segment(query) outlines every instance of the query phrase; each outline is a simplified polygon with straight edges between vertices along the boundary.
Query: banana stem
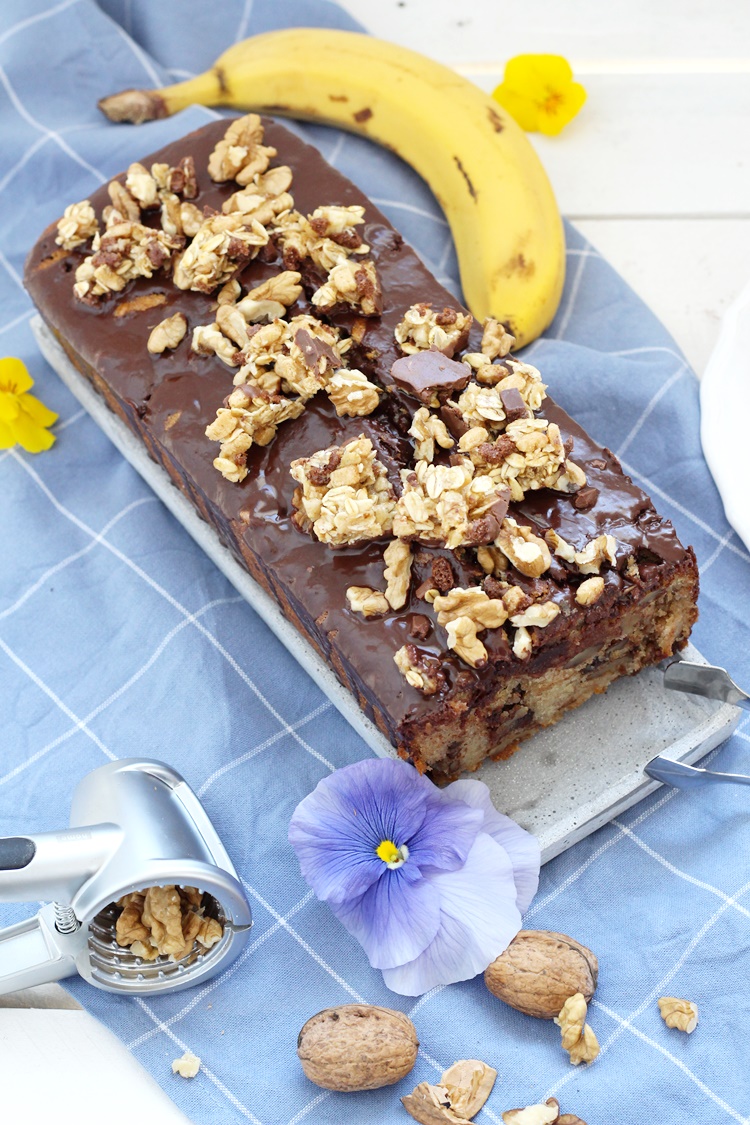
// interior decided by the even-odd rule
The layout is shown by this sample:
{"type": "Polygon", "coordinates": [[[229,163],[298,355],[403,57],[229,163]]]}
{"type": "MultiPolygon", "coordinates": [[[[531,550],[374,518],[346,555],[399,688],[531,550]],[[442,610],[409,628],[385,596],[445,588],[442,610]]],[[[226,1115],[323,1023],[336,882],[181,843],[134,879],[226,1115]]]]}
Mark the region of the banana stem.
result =
{"type": "Polygon", "coordinates": [[[169,116],[193,104],[218,105],[225,103],[227,90],[224,83],[222,70],[216,67],[190,79],[161,89],[151,90],[130,89],[98,100],[98,108],[112,121],[137,124],[169,116]]]}

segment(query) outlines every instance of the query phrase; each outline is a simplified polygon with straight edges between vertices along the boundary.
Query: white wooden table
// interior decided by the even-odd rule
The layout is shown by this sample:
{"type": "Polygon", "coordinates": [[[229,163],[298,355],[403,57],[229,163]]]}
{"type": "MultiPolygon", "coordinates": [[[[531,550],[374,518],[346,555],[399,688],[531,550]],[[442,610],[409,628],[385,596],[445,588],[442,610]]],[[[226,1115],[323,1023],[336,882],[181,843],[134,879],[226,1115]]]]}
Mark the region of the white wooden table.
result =
{"type": "MultiPolygon", "coordinates": [[[[450,0],[343,0],[344,6],[374,34],[420,50],[461,71],[489,91],[500,79],[504,59],[523,52],[564,54],[590,95],[582,114],[557,138],[532,137],[552,180],[562,210],[656,312],[701,375],[716,338],[722,313],[750,277],[750,11],[746,0],[686,4],[684,0],[539,0],[476,0],[462,4],[450,0]]],[[[62,1125],[106,1119],[108,1125],[131,1125],[134,1117],[167,1125],[187,1122],[152,1079],[108,1031],[75,1005],[58,986],[0,998],[0,1076],[4,1120],[33,1125],[50,1117],[62,1125]]]]}

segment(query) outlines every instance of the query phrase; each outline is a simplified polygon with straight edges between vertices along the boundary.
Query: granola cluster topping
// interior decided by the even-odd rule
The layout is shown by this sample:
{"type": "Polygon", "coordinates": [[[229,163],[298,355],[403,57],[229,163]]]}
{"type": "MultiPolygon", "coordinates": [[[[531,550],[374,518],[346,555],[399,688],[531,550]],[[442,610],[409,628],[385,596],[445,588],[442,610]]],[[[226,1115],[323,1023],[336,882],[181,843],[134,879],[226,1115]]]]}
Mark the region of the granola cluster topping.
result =
{"type": "Polygon", "coordinates": [[[250,183],[257,174],[265,172],[269,165],[271,158],[277,156],[277,149],[263,144],[264,132],[260,117],[256,114],[248,114],[231,122],[223,138],[218,142],[209,158],[208,168],[209,174],[215,182],[224,182],[233,179],[242,186],[250,183]]]}
{"type": "Polygon", "coordinates": [[[321,312],[331,312],[336,306],[344,305],[357,310],[364,317],[379,316],[382,310],[382,293],[378,276],[374,264],[371,260],[356,261],[349,258],[344,258],[336,263],[329,271],[327,281],[313,293],[311,301],[321,312]]]}
{"type": "Polygon", "coordinates": [[[175,285],[181,289],[210,293],[232,277],[236,271],[257,255],[258,250],[269,242],[269,234],[265,227],[254,219],[247,222],[241,213],[213,215],[204,221],[175,267],[173,278],[175,285]]]}
{"type": "Polygon", "coordinates": [[[393,533],[403,539],[419,539],[427,543],[440,543],[453,550],[461,546],[474,546],[492,541],[508,508],[508,490],[485,474],[477,473],[468,457],[459,457],[453,465],[434,465],[427,461],[418,461],[415,469],[401,469],[403,492],[399,498],[393,523],[393,533]]]}
{"type": "Polygon", "coordinates": [[[492,421],[484,420],[482,425],[473,425],[459,440],[459,451],[469,455],[475,466],[509,488],[512,502],[523,501],[526,492],[547,488],[566,493],[575,492],[586,483],[585,474],[567,455],[558,426],[543,418],[522,418],[507,425],[504,432],[494,439],[487,427],[492,421]]]}
{"type": "Polygon", "coordinates": [[[446,356],[451,357],[466,345],[473,318],[450,307],[446,307],[441,310],[434,310],[430,304],[421,303],[410,306],[395,329],[395,338],[404,353],[411,354],[432,349],[442,352],[446,356]]]}
{"type": "Polygon", "coordinates": [[[276,435],[277,428],[282,422],[299,417],[304,409],[304,399],[290,399],[278,393],[271,393],[251,384],[241,384],[226,399],[226,406],[218,410],[216,418],[205,430],[207,438],[221,443],[219,456],[213,462],[214,466],[228,480],[239,483],[247,476],[247,452],[253,444],[264,446],[269,444],[276,435]]]}
{"type": "Polygon", "coordinates": [[[86,257],[76,269],[74,291],[78,298],[88,303],[97,303],[98,299],[106,295],[122,291],[128,282],[138,277],[150,278],[158,270],[169,265],[174,251],[181,249],[185,239],[146,226],[137,221],[126,220],[109,227],[103,235],[96,233],[92,245],[93,254],[86,257]]]}
{"type": "Polygon", "coordinates": [[[309,260],[320,270],[327,273],[340,261],[353,255],[359,256],[369,254],[370,246],[365,244],[356,228],[364,223],[364,208],[356,205],[346,207],[340,206],[319,207],[307,218],[294,209],[278,216],[275,225],[276,238],[281,248],[284,262],[287,268],[296,269],[304,260],[309,260]]]}
{"type": "Polygon", "coordinates": [[[116,922],[116,942],[123,947],[129,947],[132,953],[148,961],[164,956],[178,962],[192,951],[196,941],[203,951],[216,944],[224,933],[220,922],[206,914],[202,892],[194,887],[179,887],[169,885],[161,887],[150,887],[146,891],[127,894],[117,901],[117,905],[123,908],[116,922]]]}
{"type": "Polygon", "coordinates": [[[342,368],[336,371],[327,384],[326,390],[338,416],[367,416],[376,409],[380,401],[379,389],[358,370],[342,368]]]}
{"type": "Polygon", "coordinates": [[[347,545],[387,535],[392,529],[395,504],[393,490],[388,480],[385,466],[377,460],[372,442],[363,435],[341,447],[333,447],[293,461],[290,468],[291,474],[300,486],[295,492],[293,501],[297,511],[295,522],[306,531],[309,527],[320,541],[334,547],[347,545]]]}
{"type": "Polygon", "coordinates": [[[98,233],[99,227],[93,207],[88,200],[66,206],[63,216],[57,223],[57,235],[54,241],[65,250],[70,250],[82,245],[98,233]]]}

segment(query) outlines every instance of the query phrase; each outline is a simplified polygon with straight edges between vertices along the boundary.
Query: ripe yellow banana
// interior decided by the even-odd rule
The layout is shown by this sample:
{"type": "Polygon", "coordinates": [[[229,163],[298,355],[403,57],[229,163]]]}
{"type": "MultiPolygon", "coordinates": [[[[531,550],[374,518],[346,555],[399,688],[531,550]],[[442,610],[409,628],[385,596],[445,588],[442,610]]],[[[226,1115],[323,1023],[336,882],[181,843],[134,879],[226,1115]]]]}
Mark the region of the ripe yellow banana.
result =
{"type": "Polygon", "coordinates": [[[323,29],[289,29],[254,36],[230,47],[207,72],[187,81],[154,91],[128,91],[102,99],[98,105],[111,120],[140,122],[170,115],[191,104],[222,105],[334,125],[364,135],[396,152],[428,182],[446,214],[456,245],[463,288],[468,307],[480,321],[489,315],[508,325],[521,347],[537,337],[551,322],[559,303],[564,277],[565,256],[562,223],[549,181],[531,144],[515,121],[476,86],[446,67],[412,51],[363,34],[323,29]]]}

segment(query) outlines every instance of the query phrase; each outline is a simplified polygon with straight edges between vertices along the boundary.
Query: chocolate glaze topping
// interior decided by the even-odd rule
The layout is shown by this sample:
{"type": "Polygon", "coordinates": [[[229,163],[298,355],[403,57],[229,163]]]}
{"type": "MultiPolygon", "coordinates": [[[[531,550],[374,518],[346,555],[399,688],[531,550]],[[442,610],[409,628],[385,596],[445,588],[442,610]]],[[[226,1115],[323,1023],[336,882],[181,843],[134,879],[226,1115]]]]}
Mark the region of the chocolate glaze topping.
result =
{"type": "MultiPolygon", "coordinates": [[[[291,461],[364,434],[372,440],[395,488],[400,489],[399,468],[411,463],[413,445],[407,435],[419,386],[435,386],[435,373],[414,377],[414,369],[432,368],[431,352],[404,360],[393,331],[409,305],[425,301],[437,308],[456,304],[368,199],[310,148],[276,122],[266,121],[266,142],[279,150],[278,162],[292,167],[295,208],[306,214],[323,204],[362,205],[366,208],[363,232],[383,287],[383,315],[364,320],[348,308],[322,317],[356,338],[347,361],[383,387],[393,385],[392,368],[411,371],[368,418],[339,418],[325,394],[316,395],[299,418],[281,425],[271,445],[250,449],[246,480],[230,484],[211,465],[219,447],[204,436],[205,428],[232,389],[233,371],[216,357],[191,353],[191,330],[214,320],[216,296],[176,289],[164,274],[129,283],[125,292],[94,307],[79,302],[73,295],[74,272],[88,247],[64,253],[54,243],[56,228],[50,226],[31,251],[26,268],[26,285],[43,315],[76,355],[101,378],[100,391],[110,389],[131,425],[170,467],[184,489],[234,551],[242,550],[250,569],[261,573],[314,636],[322,651],[351,665],[363,703],[374,702],[387,714],[392,736],[401,721],[434,712],[457,685],[479,697],[497,681],[498,666],[514,661],[504,629],[489,630],[481,636],[490,656],[487,666],[472,670],[445,648],[445,631],[436,624],[434,610],[416,594],[446,563],[457,586],[478,585],[485,578],[472,550],[448,551],[415,543],[411,594],[402,610],[369,620],[349,610],[344,591],[351,584],[383,589],[383,541],[332,550],[293,526],[291,461]],[[439,692],[427,698],[407,683],[392,660],[397,648],[417,641],[420,658],[439,670],[439,692]],[[188,333],[178,348],[153,357],[145,346],[153,325],[179,311],[188,319],[188,333]],[[145,310],[121,313],[126,300],[160,294],[165,302],[145,310]]],[[[598,445],[548,397],[540,414],[557,423],[587,477],[586,504],[548,489],[530,493],[507,513],[540,535],[552,527],[578,550],[597,534],[610,533],[617,538],[617,567],[602,572],[607,587],[599,605],[604,616],[616,602],[664,584],[663,572],[684,563],[687,555],[672,526],[623,472],[614,454],[598,445]],[[629,555],[643,564],[637,585],[624,573],[629,555]]],[[[537,630],[539,647],[524,667],[526,673],[541,672],[553,662],[576,660],[569,622],[582,613],[574,598],[581,576],[556,559],[541,579],[514,578],[523,588],[559,603],[563,612],[545,630],[537,630]]],[[[237,184],[214,184],[207,175],[208,156],[227,127],[224,121],[210,124],[142,161],[176,165],[189,154],[195,158],[198,206],[218,209],[237,184]]],[[[247,265],[239,276],[245,292],[281,270],[283,262],[270,251],[247,265]]],[[[305,263],[300,266],[306,291],[288,315],[311,311],[309,296],[324,279],[305,263]]],[[[453,388],[461,366],[436,353],[435,360],[449,372],[453,388]]],[[[455,434],[466,424],[444,407],[443,418],[455,434]]],[[[109,199],[103,187],[91,197],[98,216],[109,199]]],[[[468,347],[479,351],[482,327],[474,325],[468,347]]],[[[297,342],[303,350],[321,348],[298,332],[297,342]]],[[[158,212],[142,217],[145,223],[158,226],[158,212]]]]}

